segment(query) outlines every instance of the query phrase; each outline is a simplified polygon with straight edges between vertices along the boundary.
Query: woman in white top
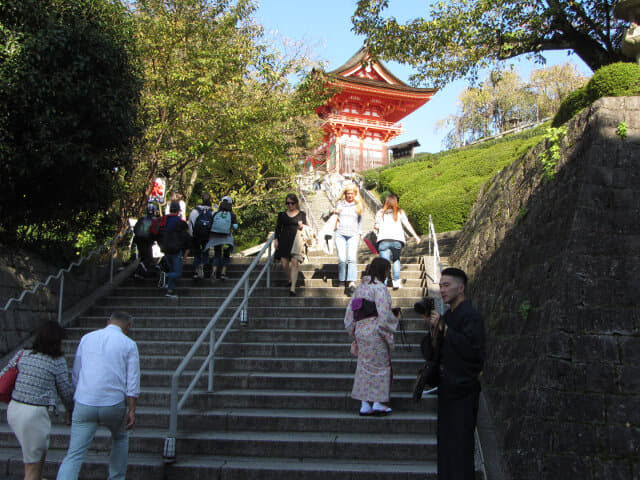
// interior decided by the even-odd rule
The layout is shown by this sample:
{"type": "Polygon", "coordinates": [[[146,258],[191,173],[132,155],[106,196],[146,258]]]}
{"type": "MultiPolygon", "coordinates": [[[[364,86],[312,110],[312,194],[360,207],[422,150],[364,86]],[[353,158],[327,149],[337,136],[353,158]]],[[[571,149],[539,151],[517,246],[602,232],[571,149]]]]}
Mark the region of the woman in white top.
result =
{"type": "Polygon", "coordinates": [[[333,213],[338,216],[335,228],[334,237],[338,259],[338,274],[340,282],[346,282],[345,294],[351,295],[355,289],[357,278],[357,254],[358,244],[362,236],[363,218],[362,216],[364,208],[362,199],[359,193],[358,187],[354,184],[348,184],[343,190],[341,195],[335,206],[333,213]]]}
{"type": "Polygon", "coordinates": [[[407,229],[413,236],[418,244],[420,244],[421,239],[416,233],[403,210],[399,207],[398,198],[395,194],[390,194],[385,199],[383,207],[376,214],[374,227],[377,232],[378,248],[380,256],[388,260],[392,265],[392,284],[394,289],[401,288],[400,273],[401,268],[400,255],[402,249],[406,243],[403,227],[407,229]]]}

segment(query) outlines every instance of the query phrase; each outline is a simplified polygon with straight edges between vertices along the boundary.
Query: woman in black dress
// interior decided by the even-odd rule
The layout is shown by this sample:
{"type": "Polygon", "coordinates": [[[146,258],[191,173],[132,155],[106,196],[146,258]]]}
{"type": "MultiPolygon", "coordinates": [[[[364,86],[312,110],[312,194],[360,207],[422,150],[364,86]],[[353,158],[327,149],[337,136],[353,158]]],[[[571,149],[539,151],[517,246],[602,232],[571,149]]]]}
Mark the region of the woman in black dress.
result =
{"type": "Polygon", "coordinates": [[[295,289],[299,266],[297,258],[291,256],[291,252],[297,231],[302,228],[302,224],[307,224],[306,214],[298,208],[299,201],[295,194],[288,194],[286,200],[287,210],[279,213],[277,219],[274,244],[276,249],[275,254],[275,259],[280,260],[286,275],[289,280],[289,296],[296,296],[295,289]]]}

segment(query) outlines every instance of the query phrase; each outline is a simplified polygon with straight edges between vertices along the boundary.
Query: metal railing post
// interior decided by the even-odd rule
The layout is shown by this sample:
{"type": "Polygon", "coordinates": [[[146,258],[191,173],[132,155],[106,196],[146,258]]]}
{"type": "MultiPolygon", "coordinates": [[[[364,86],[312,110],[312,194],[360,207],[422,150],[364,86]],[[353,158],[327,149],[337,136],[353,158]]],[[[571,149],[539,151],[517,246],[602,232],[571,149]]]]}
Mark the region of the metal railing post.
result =
{"type": "Polygon", "coordinates": [[[64,271],[61,272],[60,281],[59,295],[58,308],[58,323],[62,325],[62,312],[63,306],[64,284],[64,271]]]}
{"type": "Polygon", "coordinates": [[[213,352],[215,344],[215,328],[212,328],[210,333],[209,348],[209,354],[211,358],[209,362],[208,375],[208,390],[209,392],[213,391],[214,369],[214,357],[213,352]]]}
{"type": "Polygon", "coordinates": [[[110,249],[110,264],[109,283],[112,284],[113,282],[114,260],[114,254],[115,248],[113,244],[110,249]]]}
{"type": "Polygon", "coordinates": [[[270,243],[268,247],[268,258],[267,263],[268,267],[266,273],[266,287],[269,288],[271,287],[271,271],[272,251],[272,244],[270,243]]]}
{"type": "Polygon", "coordinates": [[[248,309],[249,291],[249,287],[248,276],[244,281],[243,305],[243,306],[241,314],[241,318],[240,320],[243,324],[247,322],[248,318],[248,309]]]}

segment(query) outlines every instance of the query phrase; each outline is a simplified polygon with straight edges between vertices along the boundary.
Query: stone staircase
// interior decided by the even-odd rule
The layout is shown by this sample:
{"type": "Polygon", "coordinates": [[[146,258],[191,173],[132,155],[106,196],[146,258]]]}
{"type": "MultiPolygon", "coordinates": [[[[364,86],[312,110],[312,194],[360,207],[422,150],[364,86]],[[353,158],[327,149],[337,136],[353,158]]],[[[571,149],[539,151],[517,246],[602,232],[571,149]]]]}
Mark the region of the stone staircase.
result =
{"type": "MultiPolygon", "coordinates": [[[[235,324],[216,355],[214,392],[206,390],[206,378],[202,378],[179,417],[175,465],[164,465],[160,456],[169,421],[169,388],[171,375],[249,263],[249,259],[233,258],[228,281],[191,280],[192,268],[186,264],[184,276],[177,283],[178,300],[164,298],[152,279],[125,282],[87,314],[77,318],[69,328],[64,346],[70,366],[80,336],[103,325],[113,310],[126,310],[136,319],[130,336],[137,342],[141,357],[142,390],[138,405],[136,426],[131,434],[128,478],[139,479],[374,479],[413,479],[436,478],[435,397],[426,397],[418,406],[409,398],[414,378],[422,362],[416,345],[424,334],[423,321],[411,310],[414,303],[426,292],[419,257],[427,247],[410,242],[403,255],[403,288],[392,292],[394,306],[402,306],[411,352],[398,342],[392,356],[394,375],[390,417],[359,417],[359,402],[349,398],[356,362],[348,353],[350,341],[342,325],[348,299],[338,283],[336,259],[319,252],[311,253],[310,262],[301,267],[297,297],[287,297],[286,280],[279,266],[273,268],[272,288],[257,288],[250,303],[247,325],[235,324]]],[[[6,422],[6,405],[0,412],[0,478],[20,478],[23,471],[19,447],[6,422]]],[[[106,478],[110,442],[107,430],[100,428],[81,473],[82,479],[106,478]]],[[[59,417],[54,423],[44,477],[54,477],[68,444],[68,428],[59,417]]],[[[184,389],[207,354],[204,346],[188,367],[179,385],[184,389]]],[[[359,258],[361,271],[371,255],[363,248],[359,258]]]]}

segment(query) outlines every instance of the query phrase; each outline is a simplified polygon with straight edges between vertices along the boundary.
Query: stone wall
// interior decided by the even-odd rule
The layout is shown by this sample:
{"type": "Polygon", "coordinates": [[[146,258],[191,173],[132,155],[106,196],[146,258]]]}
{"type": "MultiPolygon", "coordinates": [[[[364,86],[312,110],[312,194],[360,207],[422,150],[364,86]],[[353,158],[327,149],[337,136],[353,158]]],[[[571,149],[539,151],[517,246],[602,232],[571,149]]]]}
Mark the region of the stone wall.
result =
{"type": "MultiPolygon", "coordinates": [[[[7,311],[0,310],[0,358],[20,345],[34,333],[44,320],[57,320],[60,282],[58,279],[53,279],[47,287],[40,287],[35,294],[27,294],[21,303],[13,302],[7,311]]],[[[59,268],[48,263],[44,260],[27,252],[5,249],[0,260],[0,307],[4,307],[10,298],[19,296],[23,290],[33,288],[38,281],[44,282],[49,275],[56,275],[59,268]]],[[[63,313],[81,302],[98,287],[108,281],[109,269],[105,263],[107,259],[103,258],[101,262],[89,261],[65,274],[63,305],[63,313]]]]}
{"type": "Polygon", "coordinates": [[[484,390],[499,436],[503,457],[513,479],[640,479],[640,312],[637,281],[640,277],[640,97],[603,98],[568,123],[568,135],[562,142],[562,156],[555,177],[545,181],[539,156],[549,146],[543,143],[500,173],[483,188],[458,241],[451,263],[464,267],[472,277],[469,292],[487,322],[487,361],[483,377],[484,390]],[[625,140],[616,135],[616,127],[624,120],[630,132],[625,140]]]}

